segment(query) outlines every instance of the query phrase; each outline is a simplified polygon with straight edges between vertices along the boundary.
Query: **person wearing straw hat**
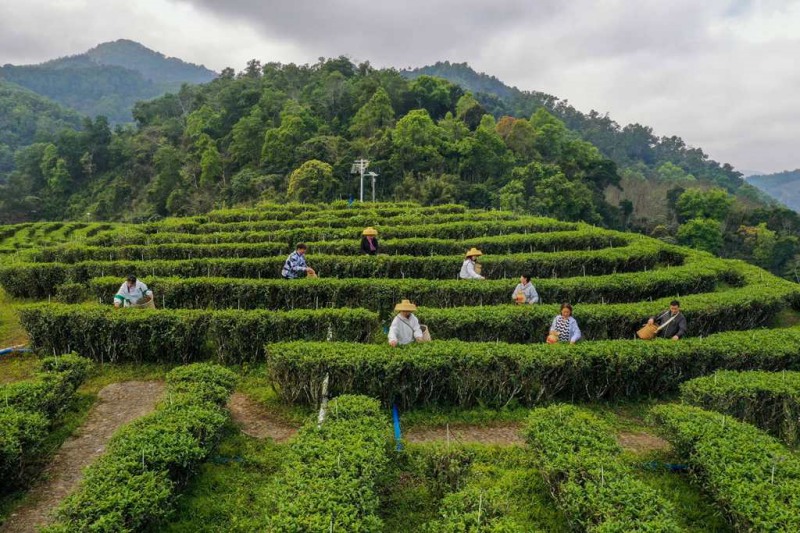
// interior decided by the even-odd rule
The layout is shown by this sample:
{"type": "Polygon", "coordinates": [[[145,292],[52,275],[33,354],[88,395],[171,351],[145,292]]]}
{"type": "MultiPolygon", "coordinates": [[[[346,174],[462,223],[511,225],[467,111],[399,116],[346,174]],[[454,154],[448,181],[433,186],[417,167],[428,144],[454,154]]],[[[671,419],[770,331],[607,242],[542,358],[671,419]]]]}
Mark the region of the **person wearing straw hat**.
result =
{"type": "Polygon", "coordinates": [[[377,255],[378,251],[378,241],[377,236],[378,234],[377,230],[372,227],[367,227],[362,231],[361,250],[362,253],[368,255],[377,255]]]}
{"type": "Polygon", "coordinates": [[[460,279],[478,279],[482,280],[485,279],[476,269],[476,261],[479,256],[483,255],[481,251],[473,247],[467,252],[459,275],[460,279]]]}
{"type": "Polygon", "coordinates": [[[398,313],[393,320],[389,329],[388,338],[389,344],[393,347],[423,341],[424,333],[416,316],[412,314],[417,309],[416,305],[406,299],[404,299],[394,307],[398,313]]]}
{"type": "Polygon", "coordinates": [[[137,306],[151,302],[154,295],[152,290],[149,289],[146,284],[139,280],[133,275],[129,275],[126,280],[120,287],[114,298],[114,308],[124,307],[137,306]]]}

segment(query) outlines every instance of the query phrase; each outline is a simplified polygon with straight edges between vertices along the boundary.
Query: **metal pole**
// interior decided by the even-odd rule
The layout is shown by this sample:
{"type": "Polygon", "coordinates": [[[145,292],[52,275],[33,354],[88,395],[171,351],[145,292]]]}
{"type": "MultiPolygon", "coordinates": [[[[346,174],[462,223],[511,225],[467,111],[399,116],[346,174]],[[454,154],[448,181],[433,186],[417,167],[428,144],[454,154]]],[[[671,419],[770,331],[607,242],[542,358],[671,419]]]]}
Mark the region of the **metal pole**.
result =
{"type": "Polygon", "coordinates": [[[375,203],[375,189],[376,177],[374,174],[372,177],[372,202],[375,203]]]}
{"type": "Polygon", "coordinates": [[[364,179],[364,171],[365,169],[364,165],[364,161],[362,158],[359,162],[360,168],[360,202],[363,203],[363,199],[364,179]]]}

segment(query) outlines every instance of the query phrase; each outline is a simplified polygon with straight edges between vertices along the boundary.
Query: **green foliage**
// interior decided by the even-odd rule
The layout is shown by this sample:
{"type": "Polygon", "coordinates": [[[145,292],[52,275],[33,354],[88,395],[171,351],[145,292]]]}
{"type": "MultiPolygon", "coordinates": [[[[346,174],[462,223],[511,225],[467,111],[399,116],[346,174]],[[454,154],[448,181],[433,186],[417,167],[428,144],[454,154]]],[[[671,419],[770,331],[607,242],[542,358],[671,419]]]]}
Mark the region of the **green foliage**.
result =
{"type": "MultiPolygon", "coordinates": [[[[157,295],[157,299],[170,308],[203,309],[207,308],[282,309],[329,307],[363,307],[377,311],[385,318],[399,300],[407,298],[421,306],[444,308],[458,306],[511,304],[511,292],[516,282],[508,279],[490,280],[467,284],[460,280],[392,279],[382,278],[320,279],[303,278],[287,284],[283,279],[193,278],[160,278],[146,277],[142,279],[157,295]]],[[[735,272],[735,264],[729,265],[718,260],[703,258],[681,266],[644,272],[636,272],[586,277],[533,279],[542,302],[603,303],[632,302],[640,300],[713,291],[719,278],[738,286],[742,281],[735,272]]],[[[108,301],[121,284],[119,277],[100,277],[89,280],[90,291],[97,300],[108,301]]]]}
{"type": "Polygon", "coordinates": [[[687,220],[701,218],[710,219],[718,221],[724,220],[728,213],[733,203],[734,199],[724,189],[711,189],[706,191],[694,189],[689,189],[682,193],[678,199],[676,206],[678,213],[682,220],[687,220]]]}
{"type": "Polygon", "coordinates": [[[681,530],[674,517],[675,509],[655,491],[637,479],[620,458],[622,450],[615,440],[610,428],[592,414],[570,405],[557,404],[544,408],[535,409],[531,412],[526,429],[528,443],[557,502],[576,530],[589,531],[618,531],[643,532],[650,531],[677,532],[681,530]]]}
{"type": "Polygon", "coordinates": [[[31,304],[20,308],[20,319],[30,338],[33,347],[46,353],[63,353],[73,349],[98,362],[176,362],[187,363],[214,355],[219,362],[257,361],[263,356],[263,343],[285,339],[365,341],[378,326],[377,314],[361,309],[328,309],[275,312],[260,310],[246,311],[228,310],[224,311],[121,309],[92,305],[31,304]]]}
{"type": "Polygon", "coordinates": [[[33,379],[0,385],[0,469],[0,492],[4,492],[25,482],[26,473],[28,465],[37,455],[49,432],[51,425],[70,404],[76,390],[86,377],[91,366],[88,360],[73,354],[68,354],[63,356],[43,359],[39,371],[33,379]]]}
{"type": "Polygon", "coordinates": [[[270,381],[285,401],[315,404],[319,401],[320,386],[326,375],[330,375],[330,389],[333,394],[357,393],[376,397],[405,406],[431,404],[469,406],[478,404],[500,406],[513,402],[530,405],[556,397],[571,399],[612,399],[642,396],[656,396],[674,391],[686,379],[709,374],[719,369],[740,370],[799,370],[796,355],[800,346],[800,329],[787,329],[720,333],[704,338],[688,338],[677,342],[666,340],[645,341],[623,340],[587,342],[570,345],[484,343],[440,340],[396,348],[386,345],[355,345],[344,343],[275,343],[267,346],[267,362],[270,381]]]}
{"type": "Polygon", "coordinates": [[[333,169],[329,164],[316,160],[311,160],[305,162],[290,175],[287,194],[290,199],[294,201],[307,202],[332,200],[333,192],[337,185],[333,177],[333,169]]]}
{"type": "Polygon", "coordinates": [[[218,440],[229,415],[224,408],[237,377],[229,370],[213,365],[191,365],[174,371],[167,375],[167,398],[154,413],[125,426],[114,435],[108,445],[106,454],[87,469],[77,490],[62,503],[58,510],[56,523],[44,529],[52,532],[71,531],[137,531],[154,526],[168,518],[173,510],[177,490],[192,476],[199,463],[206,459],[218,440]]]}
{"type": "Polygon", "coordinates": [[[712,253],[717,253],[722,248],[723,242],[722,228],[720,222],[712,219],[704,218],[698,218],[690,220],[679,227],[677,234],[678,240],[680,244],[688,246],[712,253]]]}
{"type": "Polygon", "coordinates": [[[379,505],[378,491],[389,467],[388,444],[388,423],[377,401],[365,396],[338,396],[328,404],[327,417],[323,423],[309,422],[291,445],[291,453],[285,462],[283,471],[276,483],[277,496],[274,513],[269,516],[267,531],[321,531],[334,530],[374,532],[382,531],[382,522],[378,515],[379,505]]]}
{"type": "Polygon", "coordinates": [[[680,385],[682,402],[699,407],[728,414],[744,422],[750,423],[781,439],[790,445],[796,445],[800,440],[800,372],[731,372],[721,371],[709,376],[692,380],[680,385]]]}
{"type": "Polygon", "coordinates": [[[739,422],[725,415],[690,406],[664,405],[655,407],[652,412],[665,429],[665,434],[679,453],[689,464],[702,485],[725,511],[738,531],[794,531],[800,527],[800,463],[795,455],[778,441],[752,426],[739,422]]]}

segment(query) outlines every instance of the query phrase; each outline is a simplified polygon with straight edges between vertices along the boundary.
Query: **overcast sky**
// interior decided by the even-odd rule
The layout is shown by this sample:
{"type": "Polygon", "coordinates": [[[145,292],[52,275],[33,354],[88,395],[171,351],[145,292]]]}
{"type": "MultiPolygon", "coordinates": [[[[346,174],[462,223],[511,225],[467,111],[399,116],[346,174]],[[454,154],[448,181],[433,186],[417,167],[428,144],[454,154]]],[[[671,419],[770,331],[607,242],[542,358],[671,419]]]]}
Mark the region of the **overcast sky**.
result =
{"type": "Polygon", "coordinates": [[[0,0],[0,63],[29,64],[84,51],[102,42],[130,38],[162,53],[219,70],[227,66],[242,70],[248,60],[313,63],[320,57],[346,55],[358,62],[367,60],[375,66],[416,67],[442,60],[464,62],[521,89],[542,91],[560,97],[586,113],[593,108],[622,124],[637,122],[651,126],[657,135],[679,135],[691,146],[699,146],[714,159],[732,164],[739,170],[772,172],[800,167],[800,16],[800,0],[571,0],[408,0],[388,3],[377,0],[295,0],[284,2],[261,0],[0,0]]]}

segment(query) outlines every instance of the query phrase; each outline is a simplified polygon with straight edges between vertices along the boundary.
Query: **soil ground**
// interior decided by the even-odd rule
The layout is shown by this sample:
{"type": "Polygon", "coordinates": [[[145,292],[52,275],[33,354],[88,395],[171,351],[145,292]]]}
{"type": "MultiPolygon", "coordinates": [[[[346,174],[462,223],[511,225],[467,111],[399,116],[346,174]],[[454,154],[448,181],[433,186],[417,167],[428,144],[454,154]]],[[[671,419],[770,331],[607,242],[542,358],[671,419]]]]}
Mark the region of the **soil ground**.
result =
{"type": "Polygon", "coordinates": [[[234,422],[240,427],[242,432],[252,437],[261,439],[270,438],[277,443],[283,443],[289,440],[297,433],[298,427],[278,418],[244,394],[237,392],[232,395],[228,405],[234,422]]]}

